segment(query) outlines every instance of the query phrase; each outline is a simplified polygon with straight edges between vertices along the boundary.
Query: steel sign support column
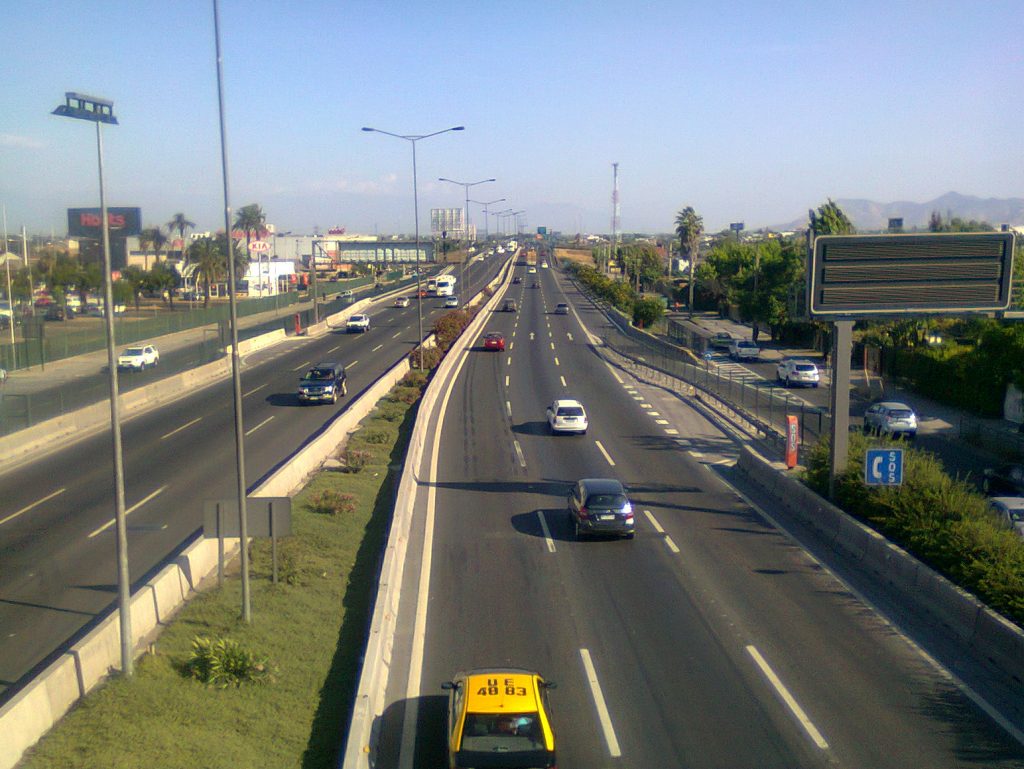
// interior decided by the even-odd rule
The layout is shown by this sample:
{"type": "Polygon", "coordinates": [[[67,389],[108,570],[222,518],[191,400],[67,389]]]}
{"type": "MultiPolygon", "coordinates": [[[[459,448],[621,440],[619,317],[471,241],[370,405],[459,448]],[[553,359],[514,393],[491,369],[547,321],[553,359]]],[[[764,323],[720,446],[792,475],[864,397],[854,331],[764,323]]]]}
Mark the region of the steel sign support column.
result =
{"type": "Polygon", "coordinates": [[[852,332],[854,320],[838,320],[833,323],[832,373],[831,394],[832,431],[830,451],[829,496],[834,502],[837,477],[845,471],[848,457],[850,395],[849,391],[850,373],[850,359],[852,347],[852,332]]]}

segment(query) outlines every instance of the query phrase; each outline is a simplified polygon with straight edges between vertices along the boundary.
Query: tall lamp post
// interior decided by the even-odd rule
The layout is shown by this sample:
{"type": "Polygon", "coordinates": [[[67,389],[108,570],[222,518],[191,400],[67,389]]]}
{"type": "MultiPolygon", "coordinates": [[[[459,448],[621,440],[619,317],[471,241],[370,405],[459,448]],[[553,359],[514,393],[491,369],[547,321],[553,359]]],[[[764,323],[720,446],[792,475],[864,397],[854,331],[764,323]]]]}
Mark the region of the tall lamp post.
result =
{"type": "MultiPolygon", "coordinates": [[[[363,127],[361,131],[378,133],[409,141],[412,147],[414,202],[415,232],[416,252],[415,252],[417,280],[417,302],[419,333],[419,344],[421,346],[424,338],[423,327],[422,296],[420,260],[420,245],[418,207],[417,167],[416,156],[416,142],[423,139],[454,131],[463,131],[465,127],[460,125],[423,135],[401,135],[370,127],[363,127]]],[[[422,369],[422,349],[416,361],[416,367],[422,369]]]]}
{"type": "Polygon", "coordinates": [[[102,123],[117,125],[118,121],[112,112],[112,101],[66,91],[64,104],[57,107],[51,114],[94,122],[96,126],[104,274],[105,319],[109,380],[112,444],[114,471],[116,547],[118,595],[118,608],[120,624],[121,667],[124,675],[132,677],[134,670],[130,607],[130,584],[127,543],[124,470],[119,407],[119,393],[113,313],[112,271],[107,210],[105,199],[103,165],[102,123]]]}
{"type": "MultiPolygon", "coordinates": [[[[243,409],[238,335],[236,291],[235,255],[232,233],[224,101],[223,74],[218,0],[213,0],[219,124],[225,228],[225,256],[227,268],[229,303],[235,443],[236,449],[236,489],[239,511],[239,528],[242,616],[245,623],[251,623],[251,597],[249,567],[243,409]]],[[[315,281],[314,283],[314,316],[316,304],[315,281]]]]}
{"type": "Polygon", "coordinates": [[[522,233],[520,233],[520,226],[519,219],[520,215],[525,214],[525,210],[518,211],[513,211],[510,215],[513,219],[513,223],[515,227],[515,233],[517,236],[522,233]]]}
{"type": "Polygon", "coordinates": [[[489,219],[489,206],[501,202],[506,202],[505,198],[495,200],[486,202],[471,200],[469,201],[483,206],[484,210],[485,234],[485,244],[489,237],[489,231],[488,227],[489,219]]]}
{"type": "Polygon", "coordinates": [[[502,222],[502,219],[506,218],[512,214],[513,210],[512,208],[509,208],[497,213],[499,230],[500,234],[507,234],[505,231],[505,226],[502,222]]]}
{"type": "MultiPolygon", "coordinates": [[[[465,220],[464,224],[465,232],[465,241],[469,244],[469,191],[470,187],[485,183],[493,182],[497,179],[491,178],[467,183],[441,177],[439,177],[438,181],[446,182],[465,187],[465,220]]],[[[468,245],[467,250],[463,255],[463,258],[460,273],[460,280],[464,285],[465,273],[465,266],[468,255],[468,245]]]]}

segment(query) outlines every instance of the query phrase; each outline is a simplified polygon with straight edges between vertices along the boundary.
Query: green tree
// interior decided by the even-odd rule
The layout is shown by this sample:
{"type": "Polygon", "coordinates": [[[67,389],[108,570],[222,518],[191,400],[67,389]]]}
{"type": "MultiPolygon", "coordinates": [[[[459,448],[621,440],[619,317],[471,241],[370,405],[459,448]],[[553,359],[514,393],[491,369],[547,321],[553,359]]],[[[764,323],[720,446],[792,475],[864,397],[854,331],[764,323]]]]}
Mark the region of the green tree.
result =
{"type": "Polygon", "coordinates": [[[189,249],[189,262],[195,266],[195,279],[203,284],[204,308],[209,304],[211,283],[217,282],[224,274],[224,262],[223,253],[218,241],[208,237],[198,239],[192,243],[189,249]]]}
{"type": "Polygon", "coordinates": [[[237,212],[233,227],[245,233],[246,248],[244,253],[248,262],[250,252],[249,248],[253,239],[261,238],[265,232],[266,214],[258,204],[251,204],[241,207],[237,212]]]}
{"type": "Polygon", "coordinates": [[[134,304],[137,312],[140,306],[140,296],[143,289],[147,284],[147,275],[138,265],[130,265],[121,271],[122,278],[119,282],[124,284],[130,289],[130,297],[134,304]]]}
{"type": "Polygon", "coordinates": [[[934,233],[943,231],[943,225],[941,213],[934,209],[930,214],[928,227],[929,231],[934,233]]]}
{"type": "Polygon", "coordinates": [[[176,271],[165,262],[157,262],[149,272],[147,277],[148,283],[154,291],[158,292],[162,296],[166,290],[170,308],[173,309],[173,291],[178,282],[178,275],[176,271]]]}
{"type": "Polygon", "coordinates": [[[191,221],[182,213],[176,213],[166,225],[170,233],[177,232],[181,243],[181,256],[183,260],[187,260],[187,245],[185,236],[187,231],[194,228],[195,224],[191,221]]]}
{"type": "Polygon", "coordinates": [[[819,207],[817,211],[809,210],[809,224],[812,231],[815,235],[830,235],[853,234],[855,229],[850,220],[838,205],[829,198],[826,203],[819,207]]]}
{"type": "Polygon", "coordinates": [[[51,294],[58,303],[66,306],[66,299],[67,291],[72,287],[77,286],[81,277],[81,266],[77,260],[65,255],[60,255],[49,265],[45,277],[45,282],[51,294]]]}
{"type": "Polygon", "coordinates": [[[664,313],[664,308],[663,304],[659,299],[653,298],[643,298],[636,301],[633,306],[633,322],[637,327],[644,328],[648,328],[661,319],[664,313]]]}
{"type": "Polygon", "coordinates": [[[689,263],[688,311],[691,318],[693,313],[694,283],[695,264],[698,258],[700,241],[704,231],[703,219],[695,211],[693,207],[687,206],[678,212],[675,221],[675,231],[680,240],[680,249],[686,253],[689,263]]]}

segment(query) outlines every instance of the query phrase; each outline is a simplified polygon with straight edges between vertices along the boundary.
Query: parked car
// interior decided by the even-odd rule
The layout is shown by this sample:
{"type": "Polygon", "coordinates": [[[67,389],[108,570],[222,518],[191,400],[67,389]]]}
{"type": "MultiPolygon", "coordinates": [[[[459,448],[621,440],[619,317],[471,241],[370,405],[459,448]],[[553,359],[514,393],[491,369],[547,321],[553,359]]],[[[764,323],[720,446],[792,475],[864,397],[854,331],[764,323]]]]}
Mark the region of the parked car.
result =
{"type": "Polygon", "coordinates": [[[317,402],[325,402],[336,403],[339,397],[347,394],[347,374],[344,366],[337,362],[322,362],[308,370],[299,383],[297,395],[302,404],[317,402]]]}
{"type": "Polygon", "coordinates": [[[507,312],[517,312],[517,305],[515,299],[505,299],[503,306],[502,311],[507,312]]]}
{"type": "Polygon", "coordinates": [[[442,689],[448,692],[446,737],[448,749],[448,767],[552,768],[556,766],[555,735],[551,724],[548,692],[556,684],[544,680],[539,674],[523,669],[501,667],[460,671],[449,681],[442,683],[442,689]]]}
{"type": "Polygon", "coordinates": [[[484,342],[484,349],[487,350],[504,351],[506,345],[505,340],[502,334],[497,332],[490,332],[485,335],[484,342]]]}
{"type": "Polygon", "coordinates": [[[871,405],[865,410],[863,428],[865,433],[872,432],[876,434],[891,437],[906,437],[912,440],[916,435],[918,425],[916,415],[911,407],[903,403],[897,402],[880,402],[871,405]]]}
{"type": "Polygon", "coordinates": [[[746,360],[758,360],[760,353],[760,349],[753,341],[742,339],[733,339],[729,344],[728,351],[731,358],[737,361],[746,360]]]}
{"type": "Polygon", "coordinates": [[[1018,496],[992,497],[988,500],[990,509],[998,516],[1003,525],[1015,531],[1020,537],[1024,538],[1024,497],[1018,496]]]}
{"type": "Polygon", "coordinates": [[[143,345],[130,347],[124,350],[119,356],[117,360],[117,365],[118,369],[129,369],[138,371],[142,371],[148,367],[155,367],[159,362],[159,353],[157,349],[154,345],[143,345]]]}
{"type": "Polygon", "coordinates": [[[787,359],[777,365],[776,379],[786,387],[797,385],[818,388],[820,380],[820,374],[818,368],[813,362],[802,359],[787,359]]]}
{"type": "Polygon", "coordinates": [[[580,480],[569,490],[567,503],[569,522],[577,539],[581,539],[586,536],[606,534],[626,537],[631,539],[635,536],[634,515],[626,490],[620,482],[614,479],[589,478],[580,480]]]}
{"type": "Polygon", "coordinates": [[[75,314],[73,310],[62,307],[58,305],[49,305],[43,318],[48,321],[62,321],[74,319],[75,314]]]}
{"type": "Polygon", "coordinates": [[[734,340],[733,336],[727,332],[717,332],[712,337],[710,343],[711,347],[715,349],[724,349],[728,350],[731,344],[734,340]]]}
{"type": "Polygon", "coordinates": [[[569,311],[569,306],[565,303],[558,303],[555,308],[554,314],[559,315],[568,315],[569,311]]]}
{"type": "Polygon", "coordinates": [[[569,433],[586,434],[588,427],[588,419],[584,407],[577,399],[556,399],[546,408],[546,414],[551,434],[569,433]]]}
{"type": "Polygon", "coordinates": [[[397,308],[405,308],[410,305],[410,301],[409,297],[403,296],[396,298],[394,305],[397,308]]]}
{"type": "Polygon", "coordinates": [[[993,468],[986,468],[983,472],[982,488],[985,494],[994,495],[1013,495],[1024,496],[1024,464],[1012,463],[993,468]]]}
{"type": "Polygon", "coordinates": [[[368,331],[370,327],[370,319],[368,315],[362,314],[351,315],[346,324],[346,333],[364,333],[368,331]]]}

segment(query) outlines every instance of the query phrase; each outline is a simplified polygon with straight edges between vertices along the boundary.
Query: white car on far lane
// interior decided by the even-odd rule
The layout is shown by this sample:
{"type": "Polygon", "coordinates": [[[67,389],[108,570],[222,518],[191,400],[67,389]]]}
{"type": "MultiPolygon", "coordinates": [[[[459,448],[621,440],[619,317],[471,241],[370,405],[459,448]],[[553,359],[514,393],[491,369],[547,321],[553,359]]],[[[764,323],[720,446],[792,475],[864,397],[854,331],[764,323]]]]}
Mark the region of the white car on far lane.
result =
{"type": "Polygon", "coordinates": [[[140,346],[133,346],[126,349],[120,354],[117,360],[117,367],[120,369],[129,369],[141,371],[148,367],[159,365],[159,353],[157,349],[154,345],[142,345],[140,346]]]}
{"type": "Polygon", "coordinates": [[[778,381],[789,387],[796,385],[807,386],[818,388],[820,380],[820,374],[818,368],[813,362],[803,359],[788,359],[778,363],[776,375],[778,381]]]}

